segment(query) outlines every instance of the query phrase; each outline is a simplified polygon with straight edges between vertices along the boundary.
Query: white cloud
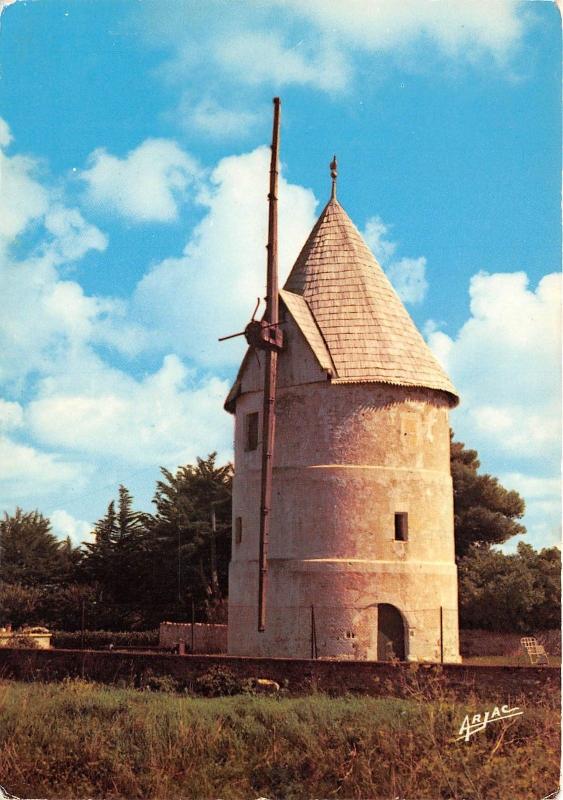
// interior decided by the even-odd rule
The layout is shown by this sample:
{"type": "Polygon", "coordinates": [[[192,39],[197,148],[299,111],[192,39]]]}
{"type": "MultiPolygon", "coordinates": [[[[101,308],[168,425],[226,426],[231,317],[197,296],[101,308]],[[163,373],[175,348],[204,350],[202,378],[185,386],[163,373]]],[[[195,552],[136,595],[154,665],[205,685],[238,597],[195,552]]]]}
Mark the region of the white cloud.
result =
{"type": "MultiPolygon", "coordinates": [[[[87,222],[76,208],[67,208],[60,199],[61,190],[56,192],[46,187],[37,179],[38,165],[33,159],[18,155],[10,157],[1,152],[2,188],[0,192],[0,235],[3,245],[0,249],[0,289],[3,300],[3,311],[0,320],[0,379],[19,386],[31,372],[45,373],[67,359],[69,352],[93,343],[109,345],[127,354],[137,353],[143,342],[143,333],[138,325],[127,321],[125,303],[110,298],[87,296],[78,282],[61,279],[57,268],[75,262],[91,251],[104,252],[108,243],[106,235],[95,226],[87,222]],[[11,259],[9,247],[34,222],[40,241],[25,261],[11,259]]],[[[6,124],[0,128],[0,135],[5,143],[10,137],[6,124]]]]}
{"type": "Polygon", "coordinates": [[[550,477],[539,477],[518,472],[511,472],[500,475],[500,481],[504,487],[518,491],[524,499],[526,504],[526,513],[524,521],[528,532],[521,537],[516,537],[505,544],[502,550],[509,551],[515,551],[519,540],[526,542],[538,548],[556,545],[561,547],[561,481],[558,476],[550,477]]]}
{"type": "Polygon", "coordinates": [[[53,453],[43,452],[29,445],[16,442],[4,436],[0,436],[0,484],[1,488],[0,507],[7,507],[20,498],[33,499],[37,495],[46,495],[58,489],[72,485],[73,488],[82,487],[90,471],[89,466],[70,462],[53,453]]]}
{"type": "Polygon", "coordinates": [[[245,136],[253,130],[260,120],[261,116],[258,112],[240,109],[230,108],[218,103],[212,97],[206,97],[195,103],[186,93],[175,112],[180,125],[188,134],[195,130],[215,139],[227,139],[245,136]]]}
{"type": "Polygon", "coordinates": [[[306,85],[332,92],[342,90],[349,82],[349,68],[338,49],[333,47],[308,47],[301,39],[290,46],[279,33],[269,31],[249,31],[229,35],[215,42],[214,48],[216,61],[230,75],[245,83],[254,84],[266,84],[276,87],[294,84],[306,85]]]}
{"type": "Polygon", "coordinates": [[[93,204],[111,212],[116,212],[136,222],[169,222],[177,219],[179,206],[185,199],[186,191],[198,179],[200,172],[196,162],[173,141],[165,139],[147,139],[121,159],[108,153],[103,149],[97,149],[89,156],[89,168],[79,173],[78,177],[87,183],[86,198],[93,204]]]}
{"type": "Polygon", "coordinates": [[[426,276],[426,257],[394,259],[394,256],[399,244],[386,238],[389,232],[389,226],[384,223],[380,217],[376,216],[369,219],[366,223],[363,235],[368,245],[387,274],[399,296],[404,302],[416,304],[424,300],[428,287],[426,276]]]}
{"type": "Polygon", "coordinates": [[[11,132],[7,123],[3,118],[0,118],[0,148],[7,148],[13,139],[11,132]]]}
{"type": "MultiPolygon", "coordinates": [[[[73,354],[95,344],[109,345],[126,354],[135,354],[146,343],[146,333],[133,321],[127,321],[125,303],[109,298],[88,296],[77,282],[60,279],[53,263],[61,260],[61,248],[55,240],[45,246],[45,255],[22,262],[13,262],[4,254],[0,253],[0,289],[5,307],[0,318],[0,380],[17,384],[33,373],[45,374],[66,364],[73,354]]],[[[75,255],[87,246],[85,241],[68,241],[62,248],[71,247],[75,255]]]]}
{"type": "Polygon", "coordinates": [[[561,351],[560,276],[556,274],[544,276],[534,292],[528,288],[528,278],[524,272],[489,274],[482,272],[472,277],[470,285],[471,316],[454,339],[441,332],[430,333],[429,342],[451,376],[460,392],[463,404],[454,416],[456,433],[465,436],[472,444],[529,460],[539,460],[549,464],[559,457],[561,424],[560,415],[560,355],[561,351]]]}
{"type": "Polygon", "coordinates": [[[79,546],[85,541],[94,541],[93,526],[91,523],[77,519],[63,509],[56,509],[48,515],[52,526],[53,532],[58,538],[63,539],[69,538],[74,546],[79,546]]]}
{"type": "MultiPolygon", "coordinates": [[[[44,214],[48,206],[48,193],[34,178],[38,171],[39,165],[34,159],[17,155],[9,158],[4,152],[0,151],[0,238],[8,242],[20,234],[30,222],[39,218],[44,214]]],[[[7,147],[12,140],[8,125],[4,120],[0,120],[0,146],[7,147]]]]}
{"type": "Polygon", "coordinates": [[[69,208],[59,205],[53,205],[46,213],[44,223],[46,230],[52,237],[51,243],[46,247],[46,251],[50,256],[53,263],[68,263],[81,259],[89,250],[96,250],[102,252],[107,248],[108,241],[107,236],[95,226],[86,222],[78,210],[69,208]]]}
{"type": "MultiPolygon", "coordinates": [[[[249,319],[257,297],[265,295],[265,270],[267,231],[267,185],[269,150],[261,147],[250,153],[222,159],[212,174],[209,190],[201,193],[199,199],[208,209],[208,213],[195,229],[180,258],[167,259],[154,267],[139,283],[134,298],[134,315],[155,329],[155,338],[161,344],[208,366],[238,362],[244,344],[240,339],[218,344],[218,337],[242,330],[249,319]]],[[[288,183],[281,175],[279,187],[280,226],[284,233],[280,240],[280,276],[284,279],[314,224],[315,199],[311,191],[288,183]]]]}
{"type": "Polygon", "coordinates": [[[273,0],[274,4],[289,9],[313,22],[336,39],[344,40],[347,44],[373,51],[388,51],[395,48],[402,49],[410,42],[422,36],[430,37],[446,54],[468,56],[476,49],[487,50],[499,57],[504,57],[507,51],[522,35],[522,24],[518,16],[518,3],[512,0],[426,0],[338,0],[328,3],[323,0],[310,0],[306,3],[296,0],[273,0]]]}
{"type": "Polygon", "coordinates": [[[386,271],[395,289],[403,301],[407,303],[421,303],[427,294],[428,284],[425,276],[426,272],[426,257],[420,257],[416,259],[406,258],[390,263],[386,271]]]}
{"type": "Polygon", "coordinates": [[[228,383],[211,376],[197,379],[174,354],[166,356],[160,369],[138,381],[121,371],[112,369],[91,354],[82,373],[77,374],[78,364],[71,364],[66,372],[51,377],[40,385],[37,398],[27,406],[26,420],[34,436],[43,443],[75,452],[142,465],[175,465],[192,460],[201,453],[217,448],[226,459],[230,440],[231,421],[221,408],[229,387],[228,383]]]}
{"type": "Polygon", "coordinates": [[[6,430],[16,428],[21,426],[23,419],[23,409],[19,403],[7,401],[0,398],[0,429],[6,430]]]}
{"type": "MultiPolygon", "coordinates": [[[[498,474],[503,485],[520,493],[526,502],[525,524],[529,532],[521,539],[537,547],[559,543],[561,518],[559,473],[561,440],[560,390],[561,384],[560,302],[561,278],[556,274],[546,275],[533,291],[524,272],[489,274],[482,272],[473,276],[470,283],[470,317],[454,338],[436,329],[435,322],[426,326],[430,345],[451,376],[461,395],[461,406],[452,413],[452,424],[457,438],[480,452],[484,470],[498,474]]],[[[520,536],[503,546],[506,551],[514,551],[520,536]]]]}
{"type": "Polygon", "coordinates": [[[512,0],[339,0],[233,0],[227,4],[208,0],[204,10],[199,3],[180,3],[161,0],[144,3],[145,37],[159,48],[166,42],[173,50],[173,56],[158,70],[167,80],[182,81],[189,75],[194,81],[204,80],[211,69],[217,82],[223,85],[236,80],[239,84],[277,86],[292,84],[306,85],[331,93],[353,85],[356,60],[359,54],[385,55],[390,62],[400,60],[407,69],[414,53],[415,70],[437,57],[468,63],[493,58],[496,68],[509,62],[510,55],[522,38],[524,23],[522,4],[512,0]],[[426,45],[423,59],[418,57],[417,48],[421,43],[426,45]],[[213,15],[213,25],[209,27],[209,17],[213,15]]]}

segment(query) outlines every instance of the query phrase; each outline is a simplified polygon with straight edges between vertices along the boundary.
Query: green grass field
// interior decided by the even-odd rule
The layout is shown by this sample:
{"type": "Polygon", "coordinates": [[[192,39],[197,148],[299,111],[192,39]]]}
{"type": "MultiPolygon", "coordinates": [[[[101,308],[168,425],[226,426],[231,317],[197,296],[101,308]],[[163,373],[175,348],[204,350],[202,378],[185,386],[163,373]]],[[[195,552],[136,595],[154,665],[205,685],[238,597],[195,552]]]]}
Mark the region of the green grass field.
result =
{"type": "Polygon", "coordinates": [[[239,696],[206,698],[116,688],[68,680],[60,684],[27,684],[0,680],[0,785],[17,796],[51,798],[245,798],[403,798],[417,800],[442,798],[538,800],[557,788],[559,772],[559,711],[547,697],[542,707],[523,707],[525,714],[510,721],[496,722],[467,742],[455,740],[465,713],[486,709],[456,705],[444,698],[382,699],[360,696],[332,698],[318,693],[302,698],[239,696]]]}

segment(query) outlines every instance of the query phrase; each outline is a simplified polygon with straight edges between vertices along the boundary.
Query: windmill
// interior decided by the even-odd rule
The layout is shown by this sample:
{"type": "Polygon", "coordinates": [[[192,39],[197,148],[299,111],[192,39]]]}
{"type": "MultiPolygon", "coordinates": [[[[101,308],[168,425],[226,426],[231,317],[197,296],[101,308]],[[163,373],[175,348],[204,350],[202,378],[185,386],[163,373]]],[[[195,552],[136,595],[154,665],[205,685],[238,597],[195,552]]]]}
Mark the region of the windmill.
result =
{"type": "Polygon", "coordinates": [[[256,351],[261,350],[265,352],[263,398],[261,475],[258,592],[258,632],[264,632],[266,624],[266,598],[268,563],[268,548],[271,516],[273,463],[275,435],[275,413],[278,354],[283,348],[283,335],[279,327],[278,256],[278,217],[277,210],[279,137],[281,100],[277,97],[273,99],[274,109],[270,168],[267,258],[267,281],[265,313],[260,321],[255,319],[258,303],[250,321],[243,332],[222,337],[220,342],[243,334],[249,345],[256,351]]]}

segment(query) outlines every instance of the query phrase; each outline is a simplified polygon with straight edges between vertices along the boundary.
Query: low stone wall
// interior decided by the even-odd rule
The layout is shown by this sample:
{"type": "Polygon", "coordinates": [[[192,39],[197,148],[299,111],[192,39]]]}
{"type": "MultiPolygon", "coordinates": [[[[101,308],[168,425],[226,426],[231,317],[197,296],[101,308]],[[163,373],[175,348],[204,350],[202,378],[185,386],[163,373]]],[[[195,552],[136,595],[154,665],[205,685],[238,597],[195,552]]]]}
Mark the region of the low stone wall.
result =
{"type": "Polygon", "coordinates": [[[199,623],[194,623],[192,632],[192,623],[162,622],[160,626],[159,635],[159,647],[166,649],[174,649],[180,642],[184,642],[186,653],[205,654],[225,654],[227,650],[227,625],[199,623]],[[192,649],[192,635],[193,637],[193,652],[192,649]]]}
{"type": "Polygon", "coordinates": [[[26,643],[25,639],[33,641],[33,646],[39,649],[49,649],[51,646],[51,633],[37,633],[15,632],[0,632],[0,648],[11,648],[18,645],[18,643],[26,643]]]}
{"type": "Polygon", "coordinates": [[[553,667],[495,667],[451,664],[445,665],[416,665],[358,661],[334,661],[287,659],[268,659],[221,656],[181,656],[168,654],[62,650],[56,651],[0,649],[0,677],[24,680],[61,680],[67,677],[81,677],[95,681],[140,686],[148,685],[155,676],[170,676],[181,686],[191,689],[198,677],[221,668],[240,680],[251,678],[265,678],[276,681],[292,693],[298,694],[318,690],[337,695],[352,692],[381,696],[411,696],[427,691],[432,694],[438,682],[463,703],[474,697],[491,702],[495,705],[527,701],[530,705],[548,695],[553,702],[560,694],[560,669],[553,667]]]}

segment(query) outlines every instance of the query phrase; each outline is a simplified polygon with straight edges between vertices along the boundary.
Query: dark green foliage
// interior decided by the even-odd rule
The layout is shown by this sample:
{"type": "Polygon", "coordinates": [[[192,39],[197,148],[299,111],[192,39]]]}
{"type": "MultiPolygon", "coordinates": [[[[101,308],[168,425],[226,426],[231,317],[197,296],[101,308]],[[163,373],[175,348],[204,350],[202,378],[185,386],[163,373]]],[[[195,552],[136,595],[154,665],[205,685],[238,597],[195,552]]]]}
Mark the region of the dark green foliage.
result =
{"type": "MultiPolygon", "coordinates": [[[[89,649],[107,649],[111,643],[117,650],[120,647],[157,648],[159,643],[159,630],[116,632],[105,630],[85,630],[84,635],[84,648],[89,649]]],[[[70,632],[66,631],[54,631],[52,641],[52,645],[57,648],[70,649],[79,649],[82,645],[82,635],[81,631],[70,632]]]]}
{"type": "Polygon", "coordinates": [[[97,587],[98,602],[124,604],[137,602],[143,598],[143,576],[151,570],[144,515],[132,510],[133,501],[129,491],[120,484],[118,506],[116,512],[114,500],[110,502],[105,516],[98,521],[94,527],[95,543],[85,543],[85,556],[81,565],[82,576],[97,587]]]}
{"type": "Polygon", "coordinates": [[[250,681],[242,680],[236,676],[234,672],[227,667],[215,665],[195,680],[193,689],[196,693],[209,697],[230,696],[246,692],[250,685],[250,681]]]}
{"type": "Polygon", "coordinates": [[[523,516],[525,509],[525,502],[516,491],[508,491],[499,483],[498,479],[487,474],[478,474],[480,464],[476,450],[465,449],[464,443],[451,441],[451,469],[454,492],[454,521],[456,557],[463,557],[472,545],[485,546],[504,543],[512,536],[525,533],[527,529],[516,521],[523,516]]]}
{"type": "Polygon", "coordinates": [[[32,587],[19,584],[0,583],[0,625],[11,623],[15,628],[25,625],[41,625],[54,629],[63,627],[68,630],[75,630],[81,628],[82,601],[91,612],[95,607],[96,590],[91,586],[72,583],[66,585],[46,584],[32,587]]]}
{"type": "Polygon", "coordinates": [[[39,624],[37,613],[41,599],[41,593],[40,589],[16,583],[12,584],[0,582],[0,626],[5,626],[9,623],[15,628],[28,624],[39,624]]]}
{"type": "Polygon", "coordinates": [[[12,516],[4,512],[4,517],[0,522],[0,580],[7,583],[13,583],[31,586],[60,583],[68,579],[74,568],[77,558],[77,553],[72,547],[69,541],[61,542],[52,534],[49,520],[37,511],[26,513],[18,507],[12,516]]]}
{"type": "Polygon", "coordinates": [[[145,519],[151,546],[158,568],[152,575],[151,594],[158,602],[176,603],[186,619],[192,599],[207,620],[222,621],[224,617],[224,599],[227,595],[231,532],[231,492],[232,468],[230,464],[218,467],[216,463],[216,454],[212,453],[205,459],[198,458],[196,464],[178,468],[175,474],[162,468],[163,480],[158,481],[154,501],[156,514],[145,519]]]}
{"type": "Polygon", "coordinates": [[[559,549],[554,547],[537,552],[529,545],[519,542],[517,554],[508,555],[494,550],[475,547],[459,562],[459,602],[461,627],[506,631],[516,631],[532,634],[539,630],[559,627],[561,618],[560,585],[561,557],[559,549]]]}

